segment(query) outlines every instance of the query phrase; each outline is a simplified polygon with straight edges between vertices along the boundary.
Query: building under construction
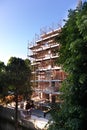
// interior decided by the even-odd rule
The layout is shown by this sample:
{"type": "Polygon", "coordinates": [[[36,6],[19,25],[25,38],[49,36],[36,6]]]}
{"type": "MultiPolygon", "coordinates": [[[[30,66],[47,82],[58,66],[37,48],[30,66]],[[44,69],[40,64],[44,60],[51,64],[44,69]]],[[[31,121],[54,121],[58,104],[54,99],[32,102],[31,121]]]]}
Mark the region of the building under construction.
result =
{"type": "Polygon", "coordinates": [[[29,43],[28,47],[28,51],[30,51],[29,55],[27,56],[30,58],[32,67],[32,79],[31,79],[33,90],[34,88],[34,95],[32,96],[37,96],[41,99],[46,100],[51,102],[55,102],[55,101],[59,94],[60,94],[59,89],[63,80],[65,79],[66,75],[63,71],[61,67],[56,64],[56,61],[58,61],[58,56],[59,58],[58,51],[60,47],[60,45],[59,44],[55,42],[55,37],[58,36],[61,30],[62,29],[57,29],[53,30],[49,31],[51,32],[46,32],[41,34],[38,40],[36,40],[34,44],[30,45],[29,43]]]}

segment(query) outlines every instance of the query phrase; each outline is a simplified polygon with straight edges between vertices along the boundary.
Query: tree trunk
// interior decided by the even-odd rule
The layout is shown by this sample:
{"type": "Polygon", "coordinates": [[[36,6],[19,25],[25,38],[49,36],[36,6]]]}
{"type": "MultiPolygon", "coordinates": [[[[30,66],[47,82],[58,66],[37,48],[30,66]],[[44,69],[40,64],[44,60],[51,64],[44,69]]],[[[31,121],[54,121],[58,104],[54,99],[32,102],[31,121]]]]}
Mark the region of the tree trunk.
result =
{"type": "Polygon", "coordinates": [[[15,130],[18,130],[18,93],[17,88],[16,86],[15,98],[15,104],[16,102],[15,111],[15,130]]]}

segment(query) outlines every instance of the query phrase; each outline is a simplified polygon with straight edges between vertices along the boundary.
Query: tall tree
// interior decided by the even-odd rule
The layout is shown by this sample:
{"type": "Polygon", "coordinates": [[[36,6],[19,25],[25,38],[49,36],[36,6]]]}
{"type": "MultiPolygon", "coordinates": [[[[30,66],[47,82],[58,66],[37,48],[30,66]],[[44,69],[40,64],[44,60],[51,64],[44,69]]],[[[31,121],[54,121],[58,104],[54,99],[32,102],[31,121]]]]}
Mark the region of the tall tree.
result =
{"type": "Polygon", "coordinates": [[[29,78],[31,73],[29,64],[27,63],[29,63],[27,59],[26,61],[20,58],[12,57],[11,57],[8,62],[7,67],[8,78],[9,80],[9,84],[11,87],[10,89],[14,92],[15,96],[16,107],[15,111],[16,109],[15,119],[16,123],[15,124],[15,130],[19,129],[18,128],[18,96],[19,94],[23,94],[25,89],[26,89],[26,86],[30,88],[31,87],[26,85],[28,81],[29,84],[29,78]]]}
{"type": "Polygon", "coordinates": [[[74,10],[70,10],[69,13],[68,18],[65,22],[65,24],[59,36],[58,38],[57,36],[57,41],[60,42],[60,51],[59,53],[60,57],[58,60],[58,62],[62,65],[64,70],[68,73],[68,75],[67,79],[63,82],[61,91],[63,92],[62,98],[63,100],[63,102],[59,110],[56,110],[53,114],[54,125],[51,125],[50,130],[86,130],[87,128],[87,100],[86,102],[87,96],[87,2],[84,2],[81,8],[74,10]]]}
{"type": "Polygon", "coordinates": [[[33,93],[33,88],[31,86],[31,81],[30,83],[31,79],[31,64],[29,59],[25,59],[25,61],[24,61],[26,66],[27,66],[29,74],[28,79],[27,77],[27,82],[25,84],[25,88],[23,92],[24,97],[27,101],[27,98],[31,99],[32,91],[33,93]],[[29,88],[29,86],[30,86],[30,87],[29,88]]]}
{"type": "Polygon", "coordinates": [[[6,96],[8,91],[7,86],[7,80],[6,71],[6,67],[4,63],[5,62],[0,61],[0,93],[1,97],[2,97],[6,96]]]}

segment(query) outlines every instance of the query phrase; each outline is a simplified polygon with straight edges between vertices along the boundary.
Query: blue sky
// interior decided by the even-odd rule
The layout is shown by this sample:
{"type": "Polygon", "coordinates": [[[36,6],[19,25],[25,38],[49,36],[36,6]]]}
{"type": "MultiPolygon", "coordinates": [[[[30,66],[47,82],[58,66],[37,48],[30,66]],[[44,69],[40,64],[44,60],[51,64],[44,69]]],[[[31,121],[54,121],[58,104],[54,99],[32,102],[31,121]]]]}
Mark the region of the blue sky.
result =
{"type": "Polygon", "coordinates": [[[27,54],[28,50],[27,49],[28,41],[31,42],[35,38],[35,34],[40,34],[40,29],[45,28],[56,26],[59,24],[63,25],[62,24],[63,19],[66,19],[67,14],[69,9],[75,9],[78,2],[78,0],[0,0],[0,61],[3,61],[4,63],[8,63],[7,62],[11,56],[13,56],[25,59],[26,57],[27,59],[27,54]]]}

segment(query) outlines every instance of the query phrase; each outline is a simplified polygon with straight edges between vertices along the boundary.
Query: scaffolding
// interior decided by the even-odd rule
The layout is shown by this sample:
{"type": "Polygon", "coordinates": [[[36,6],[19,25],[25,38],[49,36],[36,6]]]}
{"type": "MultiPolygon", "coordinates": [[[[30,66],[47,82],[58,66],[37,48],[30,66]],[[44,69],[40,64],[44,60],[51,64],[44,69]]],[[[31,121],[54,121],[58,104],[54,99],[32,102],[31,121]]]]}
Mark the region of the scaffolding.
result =
{"type": "Polygon", "coordinates": [[[56,43],[55,41],[55,37],[58,36],[61,31],[61,29],[57,29],[53,30],[53,29],[49,32],[43,31],[40,36],[38,40],[37,38],[34,45],[33,43],[31,47],[30,43],[28,46],[28,51],[29,49],[32,53],[28,55],[28,56],[32,62],[32,80],[31,80],[33,88],[35,88],[36,95],[37,95],[42,99],[49,99],[47,100],[52,101],[52,97],[56,97],[56,95],[59,95],[59,89],[61,85],[61,82],[66,78],[66,74],[63,71],[61,67],[56,65],[55,62],[58,58],[59,57],[58,53],[59,47],[60,49],[60,44],[56,43]]]}

